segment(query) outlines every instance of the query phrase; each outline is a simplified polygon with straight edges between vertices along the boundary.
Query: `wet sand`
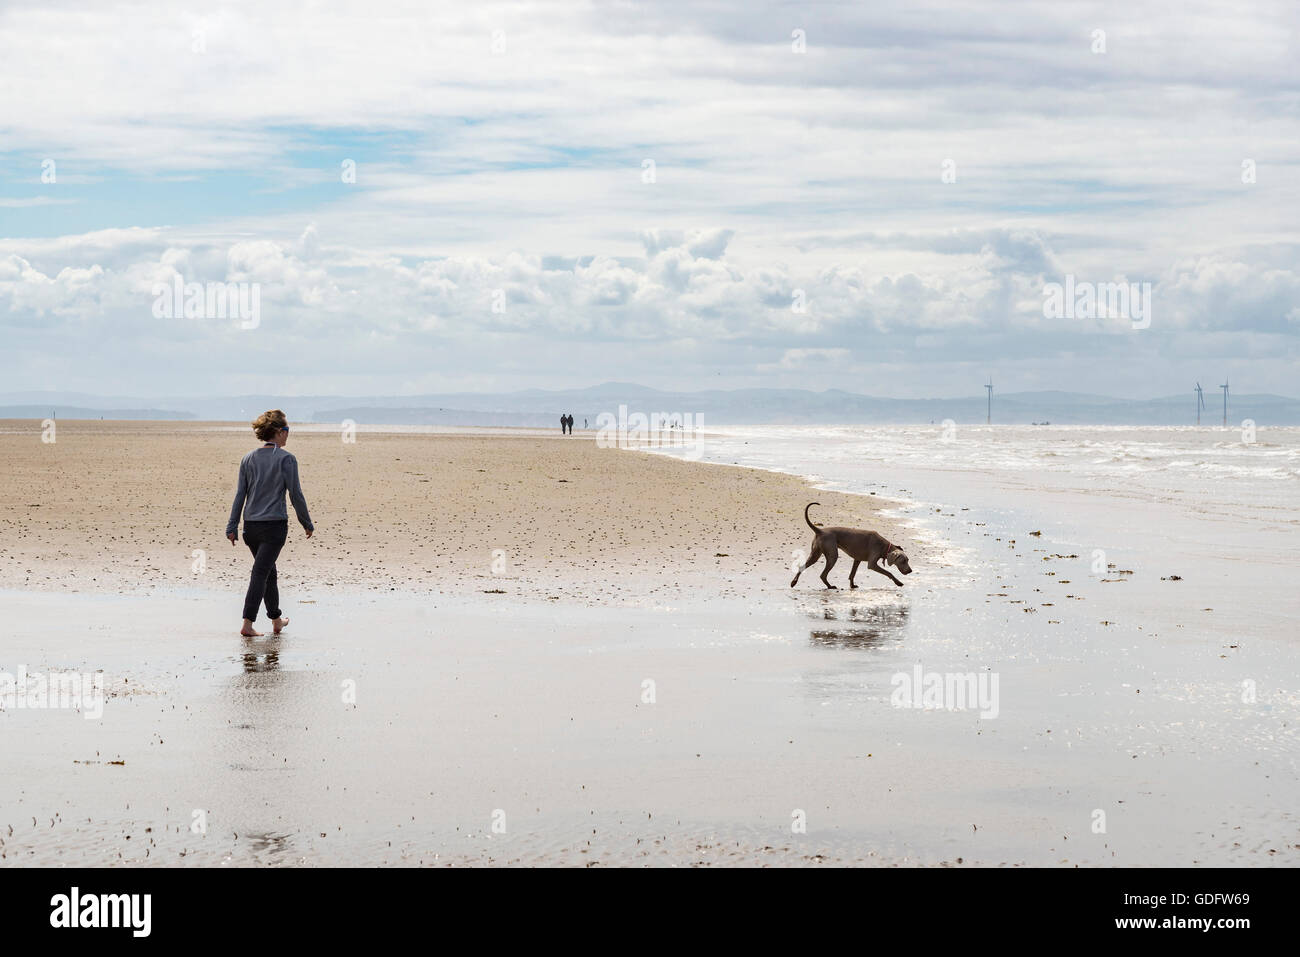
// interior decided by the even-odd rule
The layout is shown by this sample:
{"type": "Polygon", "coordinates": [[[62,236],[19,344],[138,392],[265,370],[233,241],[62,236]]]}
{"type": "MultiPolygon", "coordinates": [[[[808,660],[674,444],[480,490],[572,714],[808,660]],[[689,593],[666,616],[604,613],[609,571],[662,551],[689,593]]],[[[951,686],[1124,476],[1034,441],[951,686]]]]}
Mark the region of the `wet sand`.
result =
{"type": "Polygon", "coordinates": [[[1294,761],[1283,709],[1234,708],[1223,734],[1205,735],[1203,716],[1232,690],[1238,673],[1258,673],[1259,654],[1246,651],[1226,669],[1211,656],[1174,674],[1152,673],[1150,649],[1023,639],[1003,602],[963,610],[963,594],[932,585],[911,591],[787,591],[774,601],[717,600],[619,607],[520,599],[503,608],[472,597],[331,595],[304,609],[283,637],[246,641],[210,625],[224,601],[203,591],[167,597],[6,593],[3,600],[15,629],[6,639],[3,668],[103,670],[109,694],[99,721],[73,711],[9,710],[0,715],[6,740],[6,775],[0,789],[0,862],[13,863],[170,866],[423,865],[1177,866],[1295,864],[1294,761]],[[1002,675],[1001,714],[989,721],[972,711],[919,711],[891,705],[891,679],[920,663],[931,669],[993,668],[1002,675]],[[1097,809],[1107,813],[1105,834],[1091,830],[1097,809]]]}

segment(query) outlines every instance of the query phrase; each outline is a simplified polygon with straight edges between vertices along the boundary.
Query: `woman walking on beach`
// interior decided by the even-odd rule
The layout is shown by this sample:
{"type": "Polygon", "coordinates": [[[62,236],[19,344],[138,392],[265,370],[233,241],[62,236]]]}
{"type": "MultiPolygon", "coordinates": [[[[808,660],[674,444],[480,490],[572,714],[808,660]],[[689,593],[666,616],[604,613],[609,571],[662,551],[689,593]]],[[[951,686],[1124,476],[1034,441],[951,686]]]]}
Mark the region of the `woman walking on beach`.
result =
{"type": "Polygon", "coordinates": [[[288,519],[284,496],[287,491],[298,519],[310,539],[314,530],[300,483],[296,457],[284,450],[290,433],[284,411],[270,409],[251,423],[255,433],[264,444],[244,456],[240,463],[235,497],[226,531],[227,537],[235,546],[241,511],[244,519],[244,540],[253,554],[254,561],[244,605],[241,636],[261,637],[253,627],[259,605],[264,604],[277,636],[290,621],[281,615],[275,562],[287,539],[288,519]]]}

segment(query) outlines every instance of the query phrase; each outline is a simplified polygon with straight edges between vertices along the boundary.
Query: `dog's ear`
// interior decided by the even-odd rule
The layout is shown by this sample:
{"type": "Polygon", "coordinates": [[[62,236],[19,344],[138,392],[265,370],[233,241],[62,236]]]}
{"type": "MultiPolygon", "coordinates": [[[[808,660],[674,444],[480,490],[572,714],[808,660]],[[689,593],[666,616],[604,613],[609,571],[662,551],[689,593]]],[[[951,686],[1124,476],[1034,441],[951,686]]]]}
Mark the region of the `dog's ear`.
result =
{"type": "Polygon", "coordinates": [[[889,549],[884,559],[887,565],[894,566],[897,562],[896,556],[899,551],[897,547],[889,549]]]}

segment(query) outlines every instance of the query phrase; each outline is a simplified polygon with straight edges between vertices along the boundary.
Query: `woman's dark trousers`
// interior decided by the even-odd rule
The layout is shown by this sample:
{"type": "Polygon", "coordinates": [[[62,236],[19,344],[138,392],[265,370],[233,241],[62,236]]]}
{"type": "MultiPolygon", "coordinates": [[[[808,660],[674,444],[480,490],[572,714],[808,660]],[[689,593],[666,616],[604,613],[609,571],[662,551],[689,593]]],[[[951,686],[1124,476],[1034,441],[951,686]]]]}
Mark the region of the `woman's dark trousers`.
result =
{"type": "Polygon", "coordinates": [[[255,558],[243,610],[243,618],[252,621],[256,619],[259,605],[264,602],[268,616],[273,619],[281,617],[275,562],[287,539],[288,525],[287,519],[276,521],[245,521],[244,526],[244,540],[255,558]]]}

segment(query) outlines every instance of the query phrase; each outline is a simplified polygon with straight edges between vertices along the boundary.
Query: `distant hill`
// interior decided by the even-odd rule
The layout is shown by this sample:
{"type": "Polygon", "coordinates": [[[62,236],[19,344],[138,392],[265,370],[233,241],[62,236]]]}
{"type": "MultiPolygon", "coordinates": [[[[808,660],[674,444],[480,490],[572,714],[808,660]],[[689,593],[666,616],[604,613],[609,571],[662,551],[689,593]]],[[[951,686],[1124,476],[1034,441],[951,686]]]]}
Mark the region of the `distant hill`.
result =
{"type": "Polygon", "coordinates": [[[0,419],[44,419],[53,416],[58,419],[152,420],[157,421],[180,420],[193,420],[198,417],[193,413],[166,409],[138,408],[112,408],[72,406],[55,403],[43,405],[0,405],[0,419]]]}
{"type": "MultiPolygon", "coordinates": [[[[0,393],[1,416],[45,418],[53,408],[62,417],[192,419],[246,422],[267,408],[283,408],[292,420],[333,424],[349,418],[360,424],[403,424],[555,427],[562,412],[574,413],[580,428],[584,417],[594,429],[600,413],[617,414],[621,404],[633,411],[700,415],[703,427],[733,424],[926,424],[951,419],[960,425],[985,422],[986,395],[918,400],[870,396],[839,390],[749,389],[736,390],[664,391],[629,383],[606,383],[585,389],[357,397],[248,395],[210,398],[168,397],[147,399],[66,393],[0,393]]],[[[1006,424],[1190,425],[1196,422],[1195,395],[1190,391],[1184,395],[1137,399],[1055,391],[993,394],[993,423],[1006,424]]],[[[1300,425],[1300,399],[1264,394],[1231,395],[1228,420],[1231,425],[1250,417],[1260,426],[1300,425]]],[[[1212,426],[1222,422],[1221,396],[1208,396],[1201,423],[1212,426]]]]}

